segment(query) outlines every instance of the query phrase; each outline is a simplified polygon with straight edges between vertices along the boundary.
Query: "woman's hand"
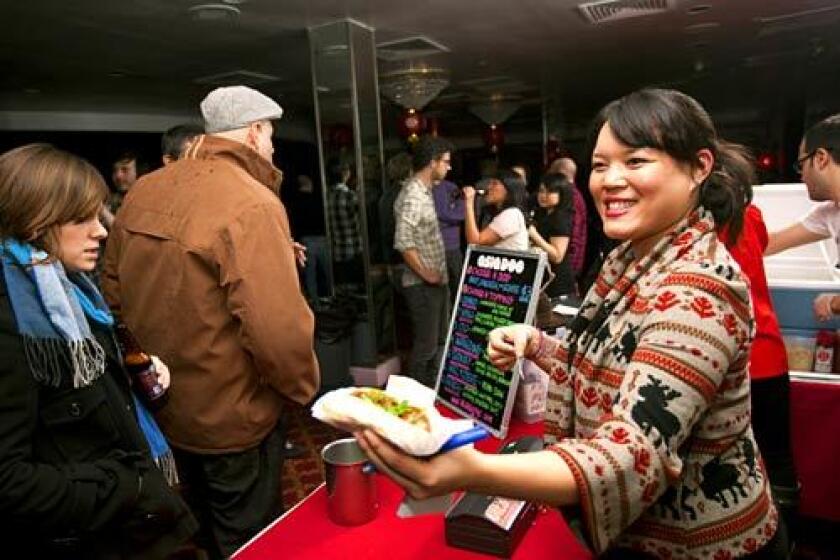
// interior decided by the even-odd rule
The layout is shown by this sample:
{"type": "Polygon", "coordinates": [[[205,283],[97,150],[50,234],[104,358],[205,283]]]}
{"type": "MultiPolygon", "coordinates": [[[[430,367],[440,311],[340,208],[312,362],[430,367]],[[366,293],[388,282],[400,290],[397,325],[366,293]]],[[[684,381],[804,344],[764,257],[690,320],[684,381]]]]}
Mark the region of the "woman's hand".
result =
{"type": "Polygon", "coordinates": [[[405,453],[369,429],[354,434],[361,448],[380,471],[386,474],[402,487],[413,499],[424,499],[445,494],[462,489],[468,480],[476,477],[482,454],[471,447],[463,447],[428,458],[418,458],[405,453]]]}
{"type": "Polygon", "coordinates": [[[528,231],[529,239],[536,244],[540,243],[542,240],[542,238],[534,225],[528,226],[528,231]]]}
{"type": "Polygon", "coordinates": [[[470,185],[467,185],[462,188],[462,190],[465,202],[469,203],[470,202],[474,201],[476,195],[476,191],[474,187],[470,185]]]}
{"type": "Polygon", "coordinates": [[[524,357],[528,358],[534,355],[536,351],[534,347],[539,335],[535,328],[527,325],[518,324],[509,326],[496,328],[488,334],[488,342],[487,353],[492,364],[503,371],[511,370],[517,359],[524,357]]]}
{"type": "Polygon", "coordinates": [[[156,371],[158,381],[165,390],[169,388],[171,380],[170,376],[170,372],[167,366],[156,356],[150,356],[156,371]]]}

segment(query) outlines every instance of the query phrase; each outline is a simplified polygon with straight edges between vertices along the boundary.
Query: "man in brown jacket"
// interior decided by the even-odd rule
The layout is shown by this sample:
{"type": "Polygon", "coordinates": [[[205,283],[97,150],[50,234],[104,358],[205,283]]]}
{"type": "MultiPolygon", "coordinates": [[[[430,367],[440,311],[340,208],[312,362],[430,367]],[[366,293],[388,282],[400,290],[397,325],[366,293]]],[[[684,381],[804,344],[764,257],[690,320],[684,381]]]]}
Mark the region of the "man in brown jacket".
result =
{"type": "Polygon", "coordinates": [[[155,416],[176,453],[181,476],[192,492],[188,499],[202,523],[205,544],[212,557],[227,557],[280,513],[283,434],[280,420],[285,399],[305,404],[316,392],[320,377],[313,349],[314,318],[300,291],[287,215],[277,195],[281,174],[272,164],[272,121],[283,115],[280,106],[265,95],[241,85],[213,90],[201,104],[208,135],[198,136],[181,159],[139,180],[124,201],[110,235],[102,284],[111,307],[147,351],[158,355],[169,365],[172,377],[168,402],[155,416]]]}

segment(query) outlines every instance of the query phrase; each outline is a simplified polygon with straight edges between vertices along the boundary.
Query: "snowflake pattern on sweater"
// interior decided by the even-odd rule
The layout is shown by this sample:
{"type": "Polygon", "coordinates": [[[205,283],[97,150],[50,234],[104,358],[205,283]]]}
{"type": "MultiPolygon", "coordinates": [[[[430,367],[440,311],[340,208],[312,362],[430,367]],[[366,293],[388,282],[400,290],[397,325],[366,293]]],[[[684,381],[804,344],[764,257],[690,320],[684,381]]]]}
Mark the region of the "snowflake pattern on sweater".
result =
{"type": "Polygon", "coordinates": [[[630,547],[660,558],[726,559],[742,556],[760,549],[775,533],[778,518],[750,424],[748,358],[753,329],[747,286],[736,264],[716,236],[712,216],[700,208],[662,238],[649,254],[637,262],[627,242],[612,252],[563,340],[545,338],[546,348],[535,361],[551,374],[545,432],[550,448],[569,465],[579,489],[583,514],[593,547],[599,553],[613,546],[630,547]]]}

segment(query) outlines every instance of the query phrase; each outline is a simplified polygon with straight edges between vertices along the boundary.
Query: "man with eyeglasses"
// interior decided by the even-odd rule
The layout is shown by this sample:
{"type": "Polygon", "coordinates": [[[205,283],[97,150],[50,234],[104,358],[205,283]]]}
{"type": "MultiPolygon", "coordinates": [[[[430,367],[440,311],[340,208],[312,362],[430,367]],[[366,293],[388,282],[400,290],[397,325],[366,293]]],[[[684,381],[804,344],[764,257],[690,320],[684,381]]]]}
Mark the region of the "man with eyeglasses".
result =
{"type": "MultiPolygon", "coordinates": [[[[810,199],[818,203],[799,221],[783,229],[770,234],[765,255],[771,255],[790,248],[830,238],[834,239],[838,247],[838,257],[840,257],[840,160],[840,113],[823,120],[812,127],[806,132],[799,147],[799,154],[795,167],[806,185],[810,199]]],[[[832,293],[822,293],[815,298],[813,306],[817,320],[826,321],[836,314],[840,314],[840,294],[832,293]]]]}
{"type": "Polygon", "coordinates": [[[413,328],[413,340],[410,359],[405,374],[430,387],[434,386],[447,334],[449,307],[448,279],[445,255],[445,247],[439,226],[432,193],[432,189],[443,180],[450,169],[453,147],[451,143],[439,137],[423,137],[418,141],[413,154],[413,164],[414,174],[405,183],[394,204],[395,227],[394,248],[400,252],[407,267],[399,280],[408,306],[413,328]]]}

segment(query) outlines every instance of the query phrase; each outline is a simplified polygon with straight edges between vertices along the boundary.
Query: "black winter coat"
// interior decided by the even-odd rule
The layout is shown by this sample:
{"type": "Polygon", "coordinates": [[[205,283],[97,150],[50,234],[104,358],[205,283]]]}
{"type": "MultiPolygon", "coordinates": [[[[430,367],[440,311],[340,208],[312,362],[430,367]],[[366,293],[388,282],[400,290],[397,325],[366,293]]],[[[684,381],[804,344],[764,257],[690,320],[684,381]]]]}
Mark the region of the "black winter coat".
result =
{"type": "Polygon", "coordinates": [[[197,524],[184,503],[169,486],[154,464],[145,439],[137,423],[128,383],[111,330],[93,332],[108,354],[106,373],[87,388],[73,389],[71,383],[55,389],[36,383],[29,369],[6,290],[5,280],[0,270],[0,540],[0,556],[42,558],[164,558],[194,532],[197,524]]]}

